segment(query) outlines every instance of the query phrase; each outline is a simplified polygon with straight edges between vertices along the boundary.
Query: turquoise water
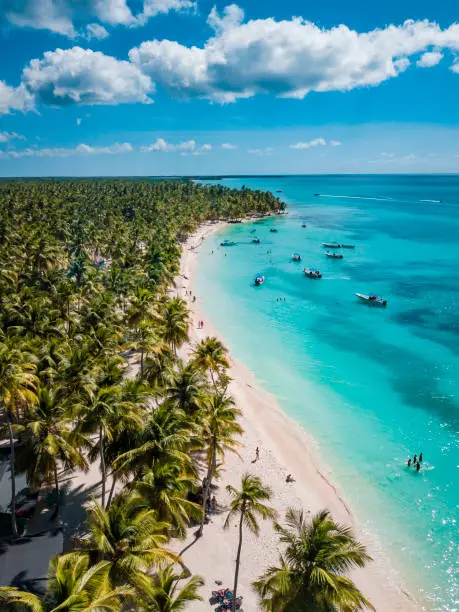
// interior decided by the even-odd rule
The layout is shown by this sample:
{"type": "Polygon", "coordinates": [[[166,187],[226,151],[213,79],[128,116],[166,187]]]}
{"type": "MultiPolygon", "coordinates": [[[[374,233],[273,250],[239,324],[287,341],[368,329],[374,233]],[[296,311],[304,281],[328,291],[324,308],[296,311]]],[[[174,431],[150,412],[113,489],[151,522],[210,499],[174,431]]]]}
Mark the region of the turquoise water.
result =
{"type": "Polygon", "coordinates": [[[225,337],[232,353],[247,365],[267,389],[275,394],[286,412],[304,426],[319,443],[319,451],[353,508],[361,525],[375,535],[412,592],[428,600],[428,610],[459,610],[456,567],[458,554],[457,510],[459,502],[458,453],[459,388],[459,176],[312,176],[230,179],[222,181],[230,187],[248,187],[274,191],[288,203],[289,215],[231,227],[209,239],[201,250],[196,287],[213,322],[225,337]],[[355,250],[343,250],[344,260],[327,260],[320,242],[355,243],[355,250]],[[386,309],[372,308],[358,302],[354,292],[379,294],[389,301],[386,309]],[[420,473],[406,467],[407,458],[422,451],[425,459],[420,473]],[[302,273],[303,266],[319,267],[324,277],[320,280],[307,279],[302,273]],[[255,288],[252,279],[259,271],[267,277],[263,286],[255,288]],[[237,247],[218,248],[222,239],[236,240],[237,247]],[[297,264],[290,259],[293,251],[301,253],[303,261],[297,264]],[[251,242],[254,234],[261,239],[258,245],[251,242]]]}

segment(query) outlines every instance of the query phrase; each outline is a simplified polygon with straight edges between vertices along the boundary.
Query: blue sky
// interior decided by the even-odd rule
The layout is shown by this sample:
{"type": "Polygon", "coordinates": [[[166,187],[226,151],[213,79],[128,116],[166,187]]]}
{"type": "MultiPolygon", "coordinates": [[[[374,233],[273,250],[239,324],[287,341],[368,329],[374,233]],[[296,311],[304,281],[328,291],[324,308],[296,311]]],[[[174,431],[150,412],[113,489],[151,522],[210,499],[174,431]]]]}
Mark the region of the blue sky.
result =
{"type": "Polygon", "coordinates": [[[433,3],[424,0],[369,2],[329,0],[313,3],[240,0],[238,4],[188,0],[0,0],[0,176],[213,174],[349,172],[459,172],[459,25],[453,20],[458,11],[452,0],[433,3]]]}

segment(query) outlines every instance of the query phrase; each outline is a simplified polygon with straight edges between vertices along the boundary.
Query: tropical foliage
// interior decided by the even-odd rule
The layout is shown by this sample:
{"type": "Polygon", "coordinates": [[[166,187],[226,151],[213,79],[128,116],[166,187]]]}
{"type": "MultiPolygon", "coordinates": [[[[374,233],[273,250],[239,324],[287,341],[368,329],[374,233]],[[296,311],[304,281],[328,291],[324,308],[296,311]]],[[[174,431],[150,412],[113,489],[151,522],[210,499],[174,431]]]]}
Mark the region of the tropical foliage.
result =
{"type": "Polygon", "coordinates": [[[286,514],[286,526],[275,525],[285,551],[280,557],[278,566],[270,567],[254,586],[259,595],[262,608],[267,611],[318,612],[330,612],[334,611],[351,612],[374,608],[347,575],[352,569],[363,566],[372,559],[367,553],[365,547],[356,540],[350,528],[337,524],[326,510],[320,512],[307,521],[302,511],[289,509],[286,514]]]}
{"type": "Polygon", "coordinates": [[[171,537],[183,537],[189,524],[200,523],[203,512],[200,460],[207,455],[209,481],[216,477],[216,458],[235,448],[241,429],[237,423],[238,411],[226,393],[228,360],[223,345],[209,338],[193,349],[193,357],[185,364],[179,356],[182,345],[189,341],[190,317],[185,301],[172,295],[183,242],[201,223],[281,211],[282,203],[271,194],[245,189],[233,190],[220,186],[204,186],[190,181],[114,180],[13,180],[0,182],[0,410],[2,434],[9,441],[11,484],[11,530],[17,536],[15,473],[24,473],[30,488],[45,500],[52,491],[56,500],[50,521],[64,515],[66,487],[74,471],[99,470],[101,483],[80,532],[73,539],[74,551],[51,561],[47,591],[42,596],[9,587],[0,588],[0,608],[15,610],[117,610],[134,608],[163,611],[183,609],[187,602],[199,599],[200,576],[183,577],[176,570],[181,560],[167,548],[171,537]]]}

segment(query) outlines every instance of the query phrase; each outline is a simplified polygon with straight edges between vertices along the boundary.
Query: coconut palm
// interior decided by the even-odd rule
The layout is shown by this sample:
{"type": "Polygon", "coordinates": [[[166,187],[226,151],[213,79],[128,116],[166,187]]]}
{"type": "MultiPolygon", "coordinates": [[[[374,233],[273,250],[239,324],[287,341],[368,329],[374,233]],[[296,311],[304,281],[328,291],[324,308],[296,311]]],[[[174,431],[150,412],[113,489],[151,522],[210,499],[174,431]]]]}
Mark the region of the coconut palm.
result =
{"type": "Polygon", "coordinates": [[[206,396],[207,386],[206,381],[201,372],[195,369],[191,363],[185,366],[180,365],[169,384],[165,390],[165,400],[169,407],[183,411],[186,415],[195,417],[202,410],[206,396]]]}
{"type": "Polygon", "coordinates": [[[158,521],[156,511],[140,508],[136,498],[121,495],[116,497],[108,510],[94,502],[88,513],[88,536],[75,540],[77,550],[88,551],[91,559],[98,561],[103,560],[108,562],[108,581],[111,588],[129,584],[138,594],[143,593],[150,583],[149,572],[153,569],[179,560],[177,556],[163,547],[169,542],[169,523],[158,521]]]}
{"type": "Polygon", "coordinates": [[[110,439],[116,434],[117,430],[140,430],[143,424],[142,413],[137,404],[124,400],[122,393],[122,387],[118,385],[107,387],[99,387],[96,393],[90,397],[88,402],[84,409],[84,419],[81,427],[82,431],[89,433],[98,432],[98,444],[90,455],[91,460],[99,456],[100,464],[102,490],[101,493],[101,504],[105,506],[106,477],[107,473],[104,447],[106,438],[110,439]]]}
{"type": "Polygon", "coordinates": [[[38,379],[35,374],[36,368],[34,357],[29,353],[13,346],[12,342],[0,342],[0,406],[7,424],[9,434],[11,493],[12,525],[13,535],[18,536],[16,520],[16,508],[15,501],[16,497],[15,480],[15,459],[14,436],[12,424],[13,418],[17,417],[19,413],[37,401],[38,379]]]}
{"type": "Polygon", "coordinates": [[[153,586],[148,594],[147,599],[149,605],[148,609],[152,612],[179,612],[186,609],[189,603],[195,601],[202,601],[202,597],[198,593],[198,589],[204,585],[204,581],[202,577],[197,575],[193,576],[184,584],[180,588],[180,583],[182,576],[175,573],[173,565],[169,565],[168,567],[158,570],[153,579],[153,586]]]}
{"type": "Polygon", "coordinates": [[[327,612],[336,611],[353,612],[367,608],[373,610],[375,609],[347,575],[354,568],[362,568],[371,558],[367,553],[365,547],[356,540],[350,528],[336,523],[326,509],[306,520],[303,512],[290,508],[286,514],[286,526],[275,525],[276,530],[279,534],[281,544],[285,546],[285,552],[280,557],[279,567],[271,567],[254,584],[264,610],[270,611],[327,612]]]}
{"type": "Polygon", "coordinates": [[[192,363],[204,373],[209,373],[213,386],[217,388],[217,381],[215,377],[219,378],[220,374],[228,368],[229,364],[226,347],[215,337],[207,337],[200,342],[193,350],[192,363]]]}
{"type": "Polygon", "coordinates": [[[0,604],[6,605],[4,609],[21,611],[28,610],[32,612],[55,612],[59,611],[76,612],[120,612],[123,608],[123,601],[128,597],[133,595],[132,589],[123,586],[112,589],[107,588],[107,579],[110,566],[109,562],[103,560],[91,567],[88,554],[72,552],[55,558],[51,561],[48,577],[46,593],[41,597],[28,592],[24,592],[14,587],[0,587],[0,604]]]}
{"type": "Polygon", "coordinates": [[[177,297],[171,299],[163,300],[160,306],[161,323],[159,327],[163,340],[170,345],[175,352],[185,342],[189,341],[188,331],[190,320],[190,315],[185,300],[177,297]]]}
{"type": "Polygon", "coordinates": [[[207,458],[207,472],[205,482],[203,489],[203,513],[198,536],[202,535],[204,524],[205,512],[210,493],[212,482],[216,472],[218,459],[223,459],[226,451],[237,453],[237,449],[240,443],[235,439],[242,434],[243,430],[237,419],[241,416],[241,411],[235,407],[233,398],[221,393],[217,393],[210,396],[206,402],[203,435],[207,458]]]}
{"type": "Polygon", "coordinates": [[[241,489],[239,490],[230,485],[226,487],[229,494],[233,497],[230,510],[225,521],[224,528],[228,528],[233,518],[239,517],[239,538],[235,566],[235,571],[233,593],[233,610],[236,610],[236,603],[237,591],[243,536],[243,527],[244,525],[253,533],[258,537],[259,531],[258,518],[267,519],[274,519],[276,514],[273,508],[263,502],[269,502],[272,496],[272,491],[270,487],[264,485],[259,477],[248,474],[243,474],[241,481],[241,489]]]}
{"type": "Polygon", "coordinates": [[[193,469],[191,474],[184,471],[183,461],[173,457],[165,460],[156,462],[150,468],[145,470],[141,479],[135,482],[134,489],[139,495],[141,499],[148,507],[156,510],[158,519],[170,523],[175,537],[185,537],[188,524],[191,518],[201,518],[201,506],[187,499],[187,495],[195,489],[197,477],[193,469]]]}
{"type": "Polygon", "coordinates": [[[60,463],[64,468],[71,470],[77,468],[88,470],[88,464],[85,458],[78,449],[89,445],[88,440],[74,428],[72,419],[67,416],[64,390],[57,388],[53,390],[41,388],[39,392],[37,405],[31,409],[24,419],[22,424],[15,427],[24,446],[18,451],[18,467],[26,472],[28,484],[34,489],[38,489],[44,483],[48,485],[54,484],[56,491],[56,506],[54,516],[58,515],[60,502],[58,468],[60,463]]]}

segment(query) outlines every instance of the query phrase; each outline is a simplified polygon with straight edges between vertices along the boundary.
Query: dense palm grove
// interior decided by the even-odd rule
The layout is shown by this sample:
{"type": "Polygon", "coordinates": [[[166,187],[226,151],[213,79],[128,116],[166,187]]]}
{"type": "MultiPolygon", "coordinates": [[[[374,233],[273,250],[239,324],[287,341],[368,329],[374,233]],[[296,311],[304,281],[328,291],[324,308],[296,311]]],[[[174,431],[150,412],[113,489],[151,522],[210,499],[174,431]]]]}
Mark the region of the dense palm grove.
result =
{"type": "MultiPolygon", "coordinates": [[[[14,539],[25,526],[15,518],[15,473],[23,472],[32,491],[52,491],[53,521],[59,522],[65,500],[61,480],[96,463],[100,470],[100,492],[89,506],[84,532],[73,535],[72,551],[52,560],[46,592],[35,594],[8,587],[0,587],[0,607],[15,610],[151,610],[161,612],[184,609],[188,602],[200,599],[201,576],[190,576],[180,558],[167,547],[172,538],[184,538],[188,527],[195,523],[198,536],[205,528],[205,517],[218,467],[226,452],[237,452],[242,431],[238,421],[240,413],[228,391],[228,362],[225,348],[216,338],[206,338],[194,347],[186,363],[180,356],[180,349],[188,340],[190,318],[185,302],[167,292],[178,273],[181,244],[200,222],[274,213],[282,209],[280,201],[269,193],[205,186],[183,181],[67,180],[0,181],[0,395],[3,435],[9,442],[11,478],[11,532],[14,539]]],[[[307,586],[299,581],[295,560],[281,559],[281,568],[274,568],[255,585],[265,609],[298,609],[298,596],[307,586]],[[297,607],[288,608],[290,599],[297,607]]],[[[243,523],[257,533],[257,517],[275,518],[269,504],[270,490],[250,474],[243,478],[241,491],[231,490],[234,500],[228,519],[240,516],[240,536],[235,582],[236,591],[243,523]]],[[[339,601],[338,595],[317,597],[317,584],[311,596],[320,610],[339,601]]],[[[366,603],[349,586],[346,608],[353,611],[366,603]]],[[[364,551],[355,551],[355,564],[364,563],[364,551]]],[[[354,562],[336,566],[337,575],[354,562]]]]}

